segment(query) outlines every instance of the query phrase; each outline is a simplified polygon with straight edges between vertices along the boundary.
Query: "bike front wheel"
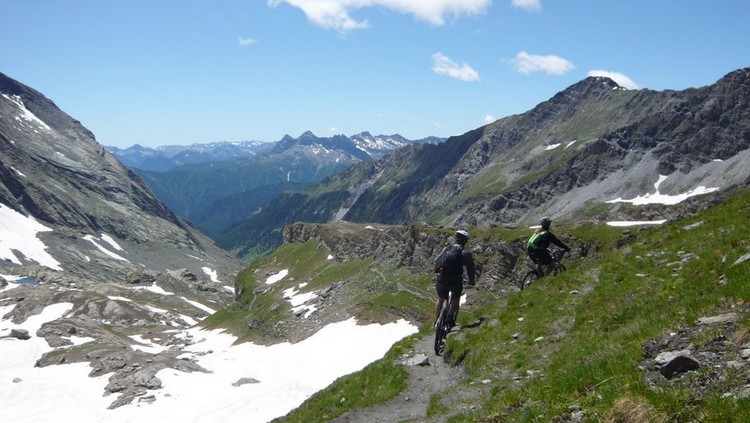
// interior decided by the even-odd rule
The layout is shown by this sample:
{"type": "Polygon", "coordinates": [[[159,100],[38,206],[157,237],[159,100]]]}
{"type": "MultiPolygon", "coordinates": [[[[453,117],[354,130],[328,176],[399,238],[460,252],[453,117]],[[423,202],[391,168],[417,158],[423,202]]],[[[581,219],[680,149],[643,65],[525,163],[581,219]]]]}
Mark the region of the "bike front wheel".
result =
{"type": "Polygon", "coordinates": [[[438,325],[435,331],[434,350],[436,355],[440,356],[443,352],[445,347],[445,341],[447,333],[446,328],[442,320],[438,322],[438,325]]]}
{"type": "Polygon", "coordinates": [[[566,271],[566,267],[562,264],[561,263],[557,263],[554,269],[554,275],[557,275],[562,273],[566,271]]]}
{"type": "Polygon", "coordinates": [[[522,290],[530,285],[539,278],[539,274],[535,271],[533,270],[528,272],[520,279],[519,286],[520,290],[522,290]]]}

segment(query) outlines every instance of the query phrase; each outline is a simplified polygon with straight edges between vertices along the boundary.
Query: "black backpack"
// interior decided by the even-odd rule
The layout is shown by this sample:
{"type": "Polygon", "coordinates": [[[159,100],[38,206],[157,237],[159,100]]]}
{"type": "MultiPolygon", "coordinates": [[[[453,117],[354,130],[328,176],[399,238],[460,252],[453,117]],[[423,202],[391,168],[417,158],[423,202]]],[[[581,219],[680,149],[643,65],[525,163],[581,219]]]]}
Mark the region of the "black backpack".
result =
{"type": "Polygon", "coordinates": [[[454,243],[443,248],[442,250],[435,260],[435,270],[441,278],[444,277],[460,277],[463,272],[462,256],[463,250],[463,246],[457,243],[454,243]]]}

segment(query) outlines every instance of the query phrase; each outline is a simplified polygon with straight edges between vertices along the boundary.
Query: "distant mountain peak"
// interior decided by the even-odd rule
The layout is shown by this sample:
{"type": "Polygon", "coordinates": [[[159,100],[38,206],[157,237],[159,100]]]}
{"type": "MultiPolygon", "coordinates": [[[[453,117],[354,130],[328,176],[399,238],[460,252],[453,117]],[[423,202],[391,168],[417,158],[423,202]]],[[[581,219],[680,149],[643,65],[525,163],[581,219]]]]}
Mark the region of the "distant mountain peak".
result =
{"type": "Polygon", "coordinates": [[[627,90],[611,78],[604,76],[590,76],[566,88],[562,93],[576,93],[584,95],[587,95],[614,90],[627,90]]]}
{"type": "Polygon", "coordinates": [[[366,138],[370,139],[374,137],[373,136],[370,132],[366,131],[365,131],[358,134],[353,135],[352,138],[366,138]]]}

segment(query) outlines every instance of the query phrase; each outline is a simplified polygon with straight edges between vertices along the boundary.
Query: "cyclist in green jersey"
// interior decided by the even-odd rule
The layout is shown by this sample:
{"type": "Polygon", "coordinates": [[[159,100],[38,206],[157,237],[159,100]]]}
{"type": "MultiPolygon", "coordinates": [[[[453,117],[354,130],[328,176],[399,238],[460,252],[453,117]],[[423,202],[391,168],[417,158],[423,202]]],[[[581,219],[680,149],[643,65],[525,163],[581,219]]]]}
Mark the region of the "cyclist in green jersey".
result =
{"type": "Polygon", "coordinates": [[[545,216],[540,221],[541,226],[529,239],[527,245],[527,253],[530,259],[542,269],[545,275],[549,275],[553,271],[554,267],[553,259],[548,250],[549,245],[553,244],[561,248],[565,251],[570,251],[570,248],[561,241],[550,231],[551,219],[545,216]]]}

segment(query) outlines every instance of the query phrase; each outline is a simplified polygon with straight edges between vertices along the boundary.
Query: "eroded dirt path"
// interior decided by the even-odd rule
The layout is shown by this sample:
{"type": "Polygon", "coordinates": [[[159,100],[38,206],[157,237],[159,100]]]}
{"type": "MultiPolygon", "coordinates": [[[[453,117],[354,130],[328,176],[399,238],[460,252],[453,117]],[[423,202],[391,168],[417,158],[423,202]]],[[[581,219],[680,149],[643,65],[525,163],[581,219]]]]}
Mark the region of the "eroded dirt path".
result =
{"type": "MultiPolygon", "coordinates": [[[[464,378],[465,374],[461,366],[454,366],[445,362],[442,357],[435,355],[433,349],[433,335],[431,334],[417,341],[412,352],[401,359],[409,375],[407,388],[391,401],[369,408],[351,411],[332,421],[335,422],[393,422],[408,421],[412,422],[427,421],[426,414],[431,395],[456,384],[464,378]]],[[[455,336],[454,332],[449,336],[455,336]]]]}

